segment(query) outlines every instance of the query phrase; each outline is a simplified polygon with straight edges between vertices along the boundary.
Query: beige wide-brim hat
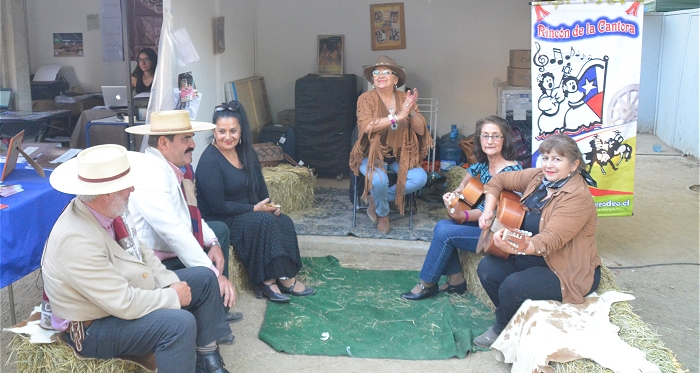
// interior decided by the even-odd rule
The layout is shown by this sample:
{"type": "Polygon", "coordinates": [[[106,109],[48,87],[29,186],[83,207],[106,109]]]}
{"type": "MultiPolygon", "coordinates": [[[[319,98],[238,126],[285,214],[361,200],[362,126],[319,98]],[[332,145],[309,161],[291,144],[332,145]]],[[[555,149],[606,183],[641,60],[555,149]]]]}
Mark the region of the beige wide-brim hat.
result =
{"type": "Polygon", "coordinates": [[[69,194],[90,195],[96,195],[112,193],[134,186],[134,172],[133,167],[145,163],[145,154],[128,151],[123,146],[112,144],[106,144],[88,148],[82,151],[74,158],[65,162],[57,167],[50,175],[50,184],[58,191],[69,194]]]}
{"type": "Polygon", "coordinates": [[[396,64],[395,60],[387,56],[383,55],[378,57],[376,64],[371,66],[366,67],[363,74],[366,79],[372,84],[374,84],[373,80],[373,76],[372,72],[376,69],[388,68],[396,73],[398,77],[397,87],[400,87],[404,85],[406,79],[405,72],[402,67],[396,64]]]}
{"type": "Polygon", "coordinates": [[[168,110],[166,111],[155,112],[150,115],[150,123],[142,125],[127,127],[126,131],[133,134],[144,135],[171,135],[211,130],[216,127],[214,124],[205,122],[191,121],[188,111],[182,110],[168,110]]]}

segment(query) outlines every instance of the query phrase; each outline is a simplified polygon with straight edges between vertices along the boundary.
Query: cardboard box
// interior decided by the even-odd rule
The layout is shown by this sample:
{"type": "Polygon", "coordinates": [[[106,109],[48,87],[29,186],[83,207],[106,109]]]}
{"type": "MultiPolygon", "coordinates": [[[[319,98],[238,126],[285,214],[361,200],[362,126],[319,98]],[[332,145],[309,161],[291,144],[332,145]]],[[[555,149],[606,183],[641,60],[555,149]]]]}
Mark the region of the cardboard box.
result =
{"type": "Polygon", "coordinates": [[[531,68],[531,50],[510,50],[510,59],[509,66],[516,68],[531,68]]]}
{"type": "Polygon", "coordinates": [[[515,68],[509,66],[507,72],[507,81],[509,85],[516,86],[520,86],[527,87],[531,86],[531,68],[515,68]]]}

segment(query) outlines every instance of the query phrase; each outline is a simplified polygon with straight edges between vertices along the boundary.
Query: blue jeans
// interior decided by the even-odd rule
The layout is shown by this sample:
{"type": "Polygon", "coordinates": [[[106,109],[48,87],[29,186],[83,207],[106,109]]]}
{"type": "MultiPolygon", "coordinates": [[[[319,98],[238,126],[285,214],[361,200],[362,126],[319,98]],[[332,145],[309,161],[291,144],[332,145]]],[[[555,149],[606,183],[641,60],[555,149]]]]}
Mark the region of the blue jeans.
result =
{"type": "MultiPolygon", "coordinates": [[[[493,327],[494,332],[498,334],[504,329],[525,300],[549,300],[562,301],[562,297],[560,281],[556,274],[550,269],[543,257],[528,255],[512,255],[505,260],[488,254],[481,261],[478,266],[477,273],[481,283],[486,292],[496,307],[496,321],[493,327]]],[[[600,267],[597,267],[594,274],[594,281],[589,293],[595,291],[598,287],[601,275],[600,267]]]]}
{"type": "Polygon", "coordinates": [[[420,279],[429,283],[437,283],[442,275],[451,275],[462,272],[457,249],[473,252],[475,252],[478,240],[482,231],[479,227],[477,222],[469,222],[462,224],[458,224],[451,220],[441,220],[436,225],[434,229],[434,236],[432,240],[420,274],[420,279]]]}
{"type": "MultiPolygon", "coordinates": [[[[383,217],[388,215],[390,210],[388,202],[396,200],[396,185],[390,187],[388,177],[384,170],[375,168],[372,180],[372,186],[370,192],[376,206],[376,211],[377,215],[383,217]]],[[[427,181],[427,173],[422,168],[418,167],[417,168],[409,169],[407,173],[406,188],[405,194],[413,193],[423,187],[427,181]]],[[[360,165],[360,171],[366,178],[368,160],[366,157],[360,165]]],[[[387,165],[387,169],[392,171],[398,174],[399,168],[398,162],[393,162],[387,165]]]]}

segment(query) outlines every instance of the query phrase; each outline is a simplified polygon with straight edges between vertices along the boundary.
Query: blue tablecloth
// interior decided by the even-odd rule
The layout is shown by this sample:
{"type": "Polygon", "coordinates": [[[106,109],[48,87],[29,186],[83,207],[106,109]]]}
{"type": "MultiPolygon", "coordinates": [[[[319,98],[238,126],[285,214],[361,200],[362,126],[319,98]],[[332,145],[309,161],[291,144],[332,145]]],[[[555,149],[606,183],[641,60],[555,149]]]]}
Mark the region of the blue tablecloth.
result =
{"type": "MultiPolygon", "coordinates": [[[[51,171],[45,171],[46,177],[42,178],[32,169],[19,169],[25,164],[18,164],[16,169],[2,182],[6,185],[21,184],[24,191],[8,197],[0,197],[0,203],[10,207],[0,210],[0,289],[20,279],[40,267],[44,244],[56,220],[65,207],[74,196],[58,192],[49,185],[49,176],[51,171]]],[[[0,171],[4,164],[0,163],[0,171]]]]}

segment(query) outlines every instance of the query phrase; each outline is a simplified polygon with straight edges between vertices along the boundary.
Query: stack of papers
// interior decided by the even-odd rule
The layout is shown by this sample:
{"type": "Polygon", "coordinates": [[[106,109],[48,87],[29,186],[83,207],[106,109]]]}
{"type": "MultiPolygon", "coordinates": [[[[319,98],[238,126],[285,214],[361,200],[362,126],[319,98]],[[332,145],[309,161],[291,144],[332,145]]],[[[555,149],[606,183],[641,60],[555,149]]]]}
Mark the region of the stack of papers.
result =
{"type": "Polygon", "coordinates": [[[23,191],[23,189],[21,185],[17,184],[15,185],[0,185],[0,197],[7,197],[12,195],[23,191]]]}

